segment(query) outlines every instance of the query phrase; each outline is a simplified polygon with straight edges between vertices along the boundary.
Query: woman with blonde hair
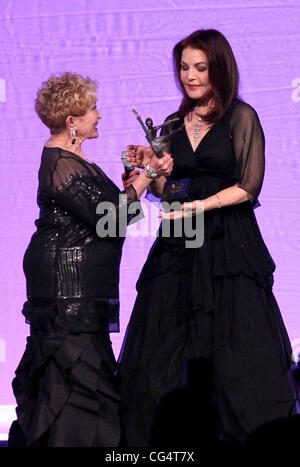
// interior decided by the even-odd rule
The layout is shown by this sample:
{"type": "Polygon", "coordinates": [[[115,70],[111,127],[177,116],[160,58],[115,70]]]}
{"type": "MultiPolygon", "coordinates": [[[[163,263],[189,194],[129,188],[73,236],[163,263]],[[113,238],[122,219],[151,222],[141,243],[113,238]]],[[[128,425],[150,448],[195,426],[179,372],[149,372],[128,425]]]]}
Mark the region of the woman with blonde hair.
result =
{"type": "Polygon", "coordinates": [[[138,176],[132,177],[132,182],[120,196],[120,190],[95,163],[90,162],[85,156],[82,147],[83,141],[98,137],[98,126],[101,116],[96,106],[97,96],[96,83],[88,78],[69,72],[52,76],[44,83],[38,92],[35,103],[36,112],[51,134],[43,149],[39,174],[39,181],[37,202],[41,212],[35,224],[37,228],[26,251],[23,263],[27,287],[27,299],[23,308],[23,314],[30,325],[30,333],[25,352],[18,366],[13,383],[13,388],[17,403],[17,421],[12,426],[9,439],[9,446],[17,446],[21,435],[26,446],[119,446],[120,430],[118,413],[119,397],[114,378],[115,360],[108,332],[117,332],[119,328],[119,271],[124,235],[116,233],[121,211],[127,213],[127,206],[137,200],[152,181],[153,171],[158,176],[171,174],[172,158],[167,154],[161,159],[154,158],[146,169],[138,176]],[[106,211],[101,208],[101,203],[107,207],[115,228],[106,231],[98,225],[106,211]]]}

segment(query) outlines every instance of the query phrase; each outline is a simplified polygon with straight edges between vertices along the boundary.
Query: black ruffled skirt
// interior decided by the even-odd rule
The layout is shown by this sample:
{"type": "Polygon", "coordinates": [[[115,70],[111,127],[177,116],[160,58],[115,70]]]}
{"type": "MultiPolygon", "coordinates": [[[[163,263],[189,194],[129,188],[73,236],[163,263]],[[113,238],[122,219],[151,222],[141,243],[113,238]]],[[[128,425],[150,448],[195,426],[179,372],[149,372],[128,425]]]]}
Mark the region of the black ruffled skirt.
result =
{"type": "Polygon", "coordinates": [[[20,441],[20,431],[23,436],[23,443],[27,446],[63,447],[118,446],[120,438],[119,405],[119,395],[115,385],[115,360],[110,342],[108,328],[95,323],[93,328],[82,323],[81,330],[77,319],[72,327],[70,318],[65,315],[54,300],[32,300],[25,303],[24,311],[25,317],[30,318],[31,332],[25,351],[17,369],[13,384],[13,388],[17,403],[17,414],[19,430],[12,429],[9,438],[9,446],[17,446],[20,441]]]}
{"type": "MultiPolygon", "coordinates": [[[[288,380],[288,374],[292,353],[287,333],[277,304],[272,292],[272,276],[274,264],[263,242],[251,208],[248,203],[237,208],[223,209],[206,218],[204,245],[199,249],[186,249],[183,238],[159,238],[152,248],[137,284],[138,293],[119,360],[118,376],[121,384],[122,416],[125,439],[128,446],[150,446],[155,411],[163,395],[185,384],[186,361],[196,359],[208,359],[213,363],[215,392],[214,397],[219,415],[220,435],[242,440],[259,425],[279,417],[286,417],[294,413],[295,406],[294,395],[288,380]]],[[[195,430],[199,429],[201,422],[201,416],[195,423],[195,430]]],[[[198,381],[201,388],[201,377],[206,378],[199,373],[198,381]]]]}

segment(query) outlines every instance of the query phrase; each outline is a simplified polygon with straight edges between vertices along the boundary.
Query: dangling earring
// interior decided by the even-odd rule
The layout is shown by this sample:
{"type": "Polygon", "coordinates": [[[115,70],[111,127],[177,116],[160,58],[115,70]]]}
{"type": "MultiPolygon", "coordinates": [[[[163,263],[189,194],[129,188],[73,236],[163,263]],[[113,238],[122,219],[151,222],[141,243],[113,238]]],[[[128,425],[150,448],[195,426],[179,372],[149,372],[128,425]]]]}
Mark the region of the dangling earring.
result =
{"type": "Polygon", "coordinates": [[[70,133],[72,140],[72,144],[75,144],[76,142],[76,135],[75,130],[72,126],[70,129],[70,133]]]}

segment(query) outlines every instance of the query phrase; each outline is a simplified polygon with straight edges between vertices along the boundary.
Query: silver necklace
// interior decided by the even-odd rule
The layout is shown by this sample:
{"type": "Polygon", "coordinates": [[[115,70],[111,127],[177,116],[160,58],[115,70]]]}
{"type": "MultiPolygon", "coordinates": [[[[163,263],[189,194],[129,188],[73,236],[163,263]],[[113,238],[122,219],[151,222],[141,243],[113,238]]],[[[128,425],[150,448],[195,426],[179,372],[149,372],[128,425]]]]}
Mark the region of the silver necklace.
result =
{"type": "MultiPolygon", "coordinates": [[[[197,142],[199,138],[199,135],[201,127],[203,123],[203,117],[198,114],[196,110],[196,108],[194,108],[194,111],[197,116],[197,122],[194,128],[194,133],[193,137],[194,139],[194,143],[197,147],[197,142]]],[[[206,116],[214,107],[213,103],[211,106],[209,106],[205,114],[206,116]]]]}
{"type": "Polygon", "coordinates": [[[200,129],[202,125],[202,117],[198,114],[195,112],[197,116],[198,120],[194,128],[194,134],[193,136],[195,145],[197,145],[197,142],[199,137],[200,129]]]}

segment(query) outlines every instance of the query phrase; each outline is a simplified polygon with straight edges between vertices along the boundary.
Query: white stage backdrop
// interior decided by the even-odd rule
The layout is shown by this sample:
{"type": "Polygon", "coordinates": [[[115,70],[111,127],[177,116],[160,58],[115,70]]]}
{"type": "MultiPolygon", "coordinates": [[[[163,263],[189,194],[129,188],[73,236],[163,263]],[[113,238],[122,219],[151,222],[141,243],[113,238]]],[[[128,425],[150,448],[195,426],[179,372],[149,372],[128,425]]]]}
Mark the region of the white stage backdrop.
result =
{"type": "MultiPolygon", "coordinates": [[[[26,298],[22,261],[24,252],[34,230],[34,221],[38,215],[36,203],[37,175],[42,147],[49,133],[34,113],[33,103],[38,86],[53,73],[71,71],[91,76],[99,84],[99,108],[102,114],[99,139],[85,143],[86,157],[100,165],[121,188],[120,176],[122,169],[120,153],[130,143],[145,143],[143,132],[132,112],[133,107],[145,118],[151,115],[156,125],[178,108],[180,96],[172,78],[171,49],[177,41],[199,28],[215,28],[224,33],[231,43],[239,65],[242,97],[256,108],[264,128],[266,139],[266,176],[260,199],[262,205],[256,212],[264,238],[277,265],[274,288],[295,352],[300,351],[299,283],[300,233],[299,165],[300,125],[300,0],[131,0],[0,0],[0,198],[1,202],[0,217],[0,406],[0,432],[4,430],[5,407],[15,403],[11,388],[14,371],[24,349],[28,329],[21,314],[22,305],[26,298]]],[[[121,333],[112,335],[114,351],[117,357],[134,301],[136,280],[154,238],[132,226],[124,247],[121,271],[121,333]]]]}

